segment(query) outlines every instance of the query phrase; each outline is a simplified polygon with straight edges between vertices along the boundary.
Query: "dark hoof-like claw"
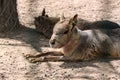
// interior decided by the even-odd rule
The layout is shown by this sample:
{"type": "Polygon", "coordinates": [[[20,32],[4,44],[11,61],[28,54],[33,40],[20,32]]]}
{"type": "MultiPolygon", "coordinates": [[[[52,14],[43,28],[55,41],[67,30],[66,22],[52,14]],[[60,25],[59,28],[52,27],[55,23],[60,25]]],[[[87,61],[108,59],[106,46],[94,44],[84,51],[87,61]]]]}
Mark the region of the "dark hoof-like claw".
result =
{"type": "Polygon", "coordinates": [[[25,54],[23,54],[25,58],[28,58],[33,56],[29,53],[25,54]]]}
{"type": "Polygon", "coordinates": [[[40,62],[44,61],[44,57],[40,57],[38,58],[30,58],[29,59],[28,58],[29,62],[33,63],[40,62]]]}
{"type": "Polygon", "coordinates": [[[34,63],[36,62],[36,59],[35,58],[31,58],[27,60],[29,60],[29,62],[34,63]]]}

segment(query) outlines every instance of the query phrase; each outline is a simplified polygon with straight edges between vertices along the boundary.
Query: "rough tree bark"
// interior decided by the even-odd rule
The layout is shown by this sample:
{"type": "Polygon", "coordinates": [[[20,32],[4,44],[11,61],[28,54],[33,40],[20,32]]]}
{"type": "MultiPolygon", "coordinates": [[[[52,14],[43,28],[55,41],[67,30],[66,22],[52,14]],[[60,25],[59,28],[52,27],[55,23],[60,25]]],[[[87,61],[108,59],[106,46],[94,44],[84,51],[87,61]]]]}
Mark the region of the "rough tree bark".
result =
{"type": "Polygon", "coordinates": [[[6,32],[4,33],[12,31],[18,28],[19,27],[19,23],[17,11],[17,7],[16,0],[0,0],[0,32],[3,32],[1,33],[6,32]]]}

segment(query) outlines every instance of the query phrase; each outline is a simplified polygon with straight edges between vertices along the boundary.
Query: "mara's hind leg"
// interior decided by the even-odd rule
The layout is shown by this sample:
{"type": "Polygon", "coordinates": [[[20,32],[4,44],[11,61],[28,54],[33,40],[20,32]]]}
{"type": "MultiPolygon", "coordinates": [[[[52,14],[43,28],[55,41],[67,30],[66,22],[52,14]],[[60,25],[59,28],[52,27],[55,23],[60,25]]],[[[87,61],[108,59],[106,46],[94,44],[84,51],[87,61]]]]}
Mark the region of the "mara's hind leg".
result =
{"type": "Polygon", "coordinates": [[[113,46],[112,50],[111,48],[110,58],[113,58],[120,59],[120,43],[115,43],[113,46]]]}
{"type": "Polygon", "coordinates": [[[50,56],[43,56],[36,58],[28,58],[29,61],[33,63],[38,62],[53,61],[69,61],[63,56],[54,56],[48,55],[50,56]]]}
{"type": "MultiPolygon", "coordinates": [[[[24,57],[29,58],[36,58],[42,56],[49,55],[53,53],[49,52],[44,52],[46,53],[42,52],[38,52],[40,53],[28,53],[24,54],[23,53],[24,57]]],[[[53,55],[54,55],[55,54],[53,54],[53,55]]]]}
{"type": "Polygon", "coordinates": [[[111,58],[120,59],[120,53],[112,53],[110,57],[111,58]]]}

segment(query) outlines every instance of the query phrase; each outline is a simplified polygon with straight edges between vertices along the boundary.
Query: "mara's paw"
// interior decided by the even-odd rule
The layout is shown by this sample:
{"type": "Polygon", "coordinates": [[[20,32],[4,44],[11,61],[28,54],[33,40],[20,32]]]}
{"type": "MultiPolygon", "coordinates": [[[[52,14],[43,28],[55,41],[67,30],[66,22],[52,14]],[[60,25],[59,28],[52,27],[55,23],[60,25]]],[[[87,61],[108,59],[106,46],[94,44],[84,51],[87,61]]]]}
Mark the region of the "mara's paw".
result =
{"type": "Polygon", "coordinates": [[[24,57],[26,58],[35,57],[36,55],[37,54],[29,53],[23,53],[24,57]]]}
{"type": "Polygon", "coordinates": [[[40,57],[38,58],[28,58],[28,61],[31,63],[41,62],[44,61],[44,57],[40,57]]]}
{"type": "Polygon", "coordinates": [[[28,53],[23,55],[27,58],[35,57],[34,58],[42,56],[44,53],[40,52],[38,53],[28,53]]]}
{"type": "Polygon", "coordinates": [[[30,58],[27,60],[31,63],[35,63],[36,61],[36,59],[34,58],[30,58]]]}
{"type": "Polygon", "coordinates": [[[29,53],[23,53],[23,56],[26,58],[28,58],[32,55],[29,53]]]}

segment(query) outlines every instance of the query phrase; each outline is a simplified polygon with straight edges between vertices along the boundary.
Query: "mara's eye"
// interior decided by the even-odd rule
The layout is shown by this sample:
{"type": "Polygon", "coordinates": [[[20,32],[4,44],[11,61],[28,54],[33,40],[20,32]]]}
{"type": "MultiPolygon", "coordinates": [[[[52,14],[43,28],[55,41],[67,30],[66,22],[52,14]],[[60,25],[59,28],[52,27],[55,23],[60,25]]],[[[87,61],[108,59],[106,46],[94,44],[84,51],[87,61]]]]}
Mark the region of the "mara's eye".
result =
{"type": "Polygon", "coordinates": [[[69,30],[65,30],[63,33],[63,34],[67,34],[69,30]]]}

